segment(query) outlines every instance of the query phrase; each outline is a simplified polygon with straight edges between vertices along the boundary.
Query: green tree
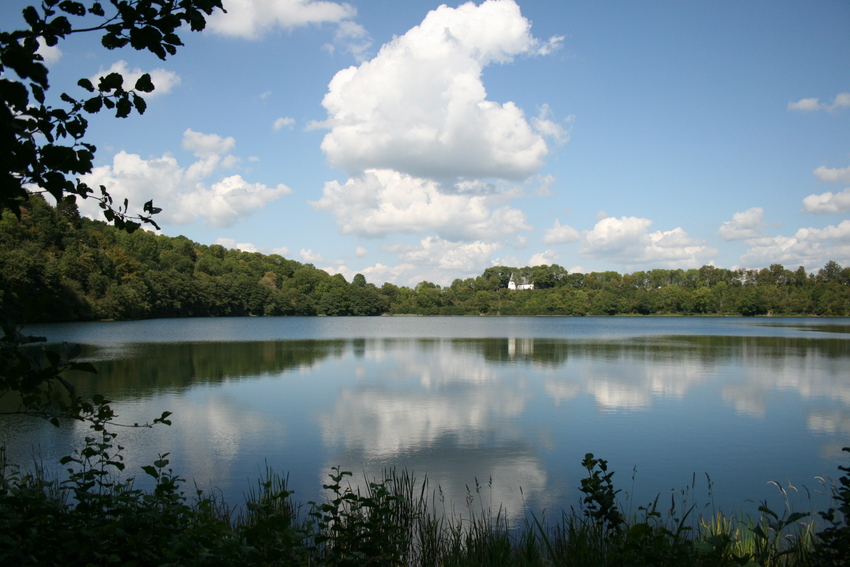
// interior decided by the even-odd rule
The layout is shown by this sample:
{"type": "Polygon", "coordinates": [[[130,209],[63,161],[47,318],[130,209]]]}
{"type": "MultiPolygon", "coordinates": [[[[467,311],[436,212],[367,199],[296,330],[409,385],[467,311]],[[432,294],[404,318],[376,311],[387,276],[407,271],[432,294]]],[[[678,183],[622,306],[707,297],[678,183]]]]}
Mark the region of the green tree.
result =
{"type": "Polygon", "coordinates": [[[347,295],[343,290],[337,289],[332,289],[322,294],[318,304],[318,313],[331,316],[341,316],[349,314],[349,300],[347,295]]]}
{"type": "Polygon", "coordinates": [[[593,315],[614,315],[617,311],[617,298],[615,294],[608,290],[598,290],[593,297],[590,308],[593,315]]]}
{"type": "Polygon", "coordinates": [[[767,308],[759,291],[755,286],[747,286],[747,290],[740,296],[738,304],[738,311],[745,316],[750,316],[761,315],[767,313],[767,308]]]}
{"type": "MultiPolygon", "coordinates": [[[[122,75],[113,72],[99,80],[97,85],[84,78],[77,82],[82,94],[74,97],[65,92],[54,98],[49,91],[48,70],[38,52],[42,43],[51,47],[74,33],[100,33],[102,45],[109,50],[128,46],[153,53],[162,60],[175,53],[182,43],[177,33],[184,24],[195,32],[204,29],[207,16],[222,8],[221,0],[111,0],[106,1],[42,0],[40,6],[27,6],[22,12],[26,28],[0,32],[0,214],[10,210],[19,220],[33,193],[49,193],[59,205],[56,210],[67,219],[73,217],[76,197],[91,197],[94,191],[79,180],[79,176],[91,172],[96,147],[84,140],[88,125],[88,116],[106,108],[122,119],[134,110],[141,114],[147,106],[141,94],[155,90],[149,75],[143,75],[132,85],[125,85],[122,75]]],[[[21,411],[51,416],[56,425],[60,415],[87,420],[99,427],[113,415],[105,403],[85,404],[59,374],[75,365],[69,362],[79,351],[34,353],[22,347],[40,339],[23,335],[18,325],[5,321],[0,346],[0,397],[15,391],[21,396],[21,411]],[[58,396],[59,384],[64,385],[69,397],[58,396]]],[[[125,285],[106,287],[105,300],[115,313],[133,303],[129,317],[144,316],[149,307],[145,282],[136,277],[128,277],[125,285]]],[[[116,206],[103,186],[97,198],[107,220],[132,233],[143,221],[155,225],[151,217],[159,212],[151,200],[144,204],[142,214],[130,215],[128,201],[116,206]]],[[[43,226],[37,230],[61,252],[60,235],[43,226]]],[[[51,286],[45,294],[61,304],[68,295],[62,287],[51,286]]],[[[20,321],[33,313],[33,305],[23,305],[20,313],[12,314],[20,321]]],[[[48,263],[44,282],[60,272],[48,263]]],[[[67,222],[55,225],[66,230],[67,222]]],[[[26,295],[32,297],[32,287],[26,295]]]]}
{"type": "Polygon", "coordinates": [[[839,282],[841,278],[842,267],[836,262],[831,260],[826,263],[824,267],[819,270],[817,276],[818,280],[822,282],[839,282]]]}
{"type": "MultiPolygon", "coordinates": [[[[143,75],[132,85],[126,85],[120,73],[112,73],[100,79],[97,85],[84,78],[78,81],[82,94],[74,97],[64,91],[59,97],[60,106],[54,106],[49,91],[48,71],[39,52],[41,43],[51,47],[72,34],[100,32],[102,45],[109,50],[129,46],[137,50],[147,50],[163,60],[174,54],[182,43],[177,33],[184,24],[194,31],[205,29],[205,17],[222,8],[221,0],[112,0],[104,1],[43,0],[40,7],[27,6],[22,13],[28,28],[0,33],[0,99],[0,210],[9,209],[19,216],[21,203],[28,198],[32,186],[38,192],[48,192],[58,202],[91,197],[94,191],[78,179],[92,170],[96,146],[83,141],[89,124],[87,116],[106,108],[120,118],[127,117],[134,109],[141,115],[147,107],[142,94],[152,92],[154,87],[148,74],[143,75]]],[[[105,217],[119,227],[132,231],[143,222],[155,224],[151,217],[159,211],[150,200],[144,204],[143,213],[133,216],[128,213],[128,202],[115,206],[110,195],[101,186],[99,201],[105,217]]]]}
{"type": "Polygon", "coordinates": [[[502,288],[507,288],[512,273],[520,271],[515,268],[504,266],[496,266],[486,269],[475,281],[475,290],[481,290],[496,291],[502,288]]]}
{"type": "Polygon", "coordinates": [[[697,313],[709,313],[714,311],[713,300],[711,289],[706,286],[701,286],[694,291],[692,295],[692,300],[693,310],[697,313]]]}
{"type": "Polygon", "coordinates": [[[365,316],[378,315],[386,311],[388,307],[388,303],[385,298],[380,295],[376,287],[371,284],[360,286],[353,284],[349,290],[350,314],[357,316],[365,316]]]}
{"type": "Polygon", "coordinates": [[[536,290],[555,287],[556,283],[556,277],[562,273],[564,269],[556,265],[551,266],[545,265],[539,265],[541,266],[536,266],[531,269],[530,279],[536,290]]]}
{"type": "Polygon", "coordinates": [[[387,300],[391,303],[395,302],[397,295],[399,291],[399,287],[389,282],[385,282],[380,289],[380,293],[387,298],[387,300]]]}
{"type": "Polygon", "coordinates": [[[491,308],[491,296],[490,292],[480,290],[474,293],[474,303],[476,310],[480,313],[487,313],[491,308]]]}

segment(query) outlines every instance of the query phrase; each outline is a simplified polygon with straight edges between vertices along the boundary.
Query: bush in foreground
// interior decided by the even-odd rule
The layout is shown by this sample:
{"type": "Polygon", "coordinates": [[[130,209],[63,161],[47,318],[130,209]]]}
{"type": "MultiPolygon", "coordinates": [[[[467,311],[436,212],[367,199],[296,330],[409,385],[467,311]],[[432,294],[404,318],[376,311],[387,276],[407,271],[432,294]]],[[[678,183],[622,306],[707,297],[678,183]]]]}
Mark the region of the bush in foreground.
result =
{"type": "Polygon", "coordinates": [[[4,462],[0,465],[0,562],[4,565],[176,565],[415,566],[684,565],[840,566],[850,564],[850,467],[839,467],[844,473],[832,487],[833,507],[819,514],[819,521],[805,513],[777,514],[763,504],[758,519],[719,515],[707,518],[690,518],[694,506],[664,520],[654,504],[642,507],[629,519],[620,511],[607,462],[588,453],[583,463],[588,472],[580,486],[583,496],[579,510],[564,511],[556,522],[534,516],[519,528],[510,526],[503,511],[469,507],[468,516],[440,512],[426,480],[418,483],[410,473],[392,471],[358,489],[347,481],[351,473],[333,468],[323,502],[309,502],[305,508],[294,503],[285,479],[269,470],[249,494],[243,507],[234,510],[218,498],[197,488],[191,496],[184,491],[185,481],[168,468],[167,454],[142,470],[156,481],[151,491],[136,489],[132,480],[115,481],[111,471],[122,468],[120,447],[115,444],[115,434],[102,428],[78,453],[63,459],[69,477],[65,480],[52,479],[42,469],[28,474],[4,462]]]}

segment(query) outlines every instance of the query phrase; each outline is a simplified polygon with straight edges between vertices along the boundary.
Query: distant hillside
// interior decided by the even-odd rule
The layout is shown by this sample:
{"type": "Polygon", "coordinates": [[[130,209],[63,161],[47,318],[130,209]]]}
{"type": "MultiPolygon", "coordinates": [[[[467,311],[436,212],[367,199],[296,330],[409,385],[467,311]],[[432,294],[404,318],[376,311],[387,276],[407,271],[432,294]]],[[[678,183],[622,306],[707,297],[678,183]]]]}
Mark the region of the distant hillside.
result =
{"type": "Polygon", "coordinates": [[[830,261],[813,277],[801,267],[793,271],[776,264],[760,270],[728,270],[708,266],[687,270],[653,270],[624,275],[614,272],[571,274],[558,265],[517,268],[497,265],[476,278],[458,279],[446,288],[425,281],[412,288],[385,283],[380,289],[358,274],[352,281],[281,256],[230,250],[218,245],[201,245],[182,236],[170,237],[139,230],[128,234],[102,222],[80,217],[75,205],[65,202],[54,208],[37,195],[24,205],[20,220],[7,211],[0,220],[0,315],[16,321],[60,321],[210,316],[419,314],[424,315],[657,315],[662,314],[739,315],[797,315],[850,316],[850,270],[830,261]],[[532,290],[508,289],[510,277],[533,286],[532,290]]]}

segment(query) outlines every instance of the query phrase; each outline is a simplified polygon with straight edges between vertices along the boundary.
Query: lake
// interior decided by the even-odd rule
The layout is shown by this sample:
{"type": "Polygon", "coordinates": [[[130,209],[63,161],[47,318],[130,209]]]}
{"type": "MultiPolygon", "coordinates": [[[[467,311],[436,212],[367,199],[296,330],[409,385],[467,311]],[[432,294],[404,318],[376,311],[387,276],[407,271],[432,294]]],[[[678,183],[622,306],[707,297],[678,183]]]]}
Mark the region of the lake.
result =
{"type": "MultiPolygon", "coordinates": [[[[754,511],[761,499],[780,509],[784,499],[772,481],[780,483],[799,507],[822,506],[819,476],[838,477],[837,465],[848,465],[840,447],[850,445],[850,319],[734,318],[389,317],[369,318],[281,317],[159,320],[36,325],[26,328],[30,333],[84,345],[82,360],[94,362],[99,375],[77,374],[70,378],[83,393],[104,392],[124,423],[146,422],[168,410],[174,412],[172,427],[119,431],[129,474],[143,478],[140,468],[168,451],[174,469],[203,488],[216,487],[231,502],[238,503],[266,465],[288,474],[297,501],[317,500],[331,466],[353,471],[355,484],[392,466],[412,470],[461,510],[478,482],[485,505],[504,506],[509,517],[576,506],[585,452],[607,459],[626,507],[646,504],[659,494],[665,511],[672,495],[684,493],[699,508],[754,511]]],[[[0,438],[13,462],[53,462],[79,444],[87,429],[71,423],[58,429],[39,421],[17,417],[0,420],[0,438]]]]}

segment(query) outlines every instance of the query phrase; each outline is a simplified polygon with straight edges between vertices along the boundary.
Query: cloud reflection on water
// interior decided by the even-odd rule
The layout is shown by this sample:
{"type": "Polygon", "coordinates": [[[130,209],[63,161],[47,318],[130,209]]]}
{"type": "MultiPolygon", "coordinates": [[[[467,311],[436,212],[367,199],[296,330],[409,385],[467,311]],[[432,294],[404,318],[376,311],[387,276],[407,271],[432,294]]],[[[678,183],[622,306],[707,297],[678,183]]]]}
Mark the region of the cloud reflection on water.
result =
{"type": "MultiPolygon", "coordinates": [[[[531,393],[522,380],[508,379],[491,365],[483,364],[480,356],[434,341],[418,341],[386,357],[386,343],[368,345],[358,358],[389,363],[380,374],[384,379],[362,373],[362,367],[354,368],[354,374],[364,378],[360,382],[340,388],[332,408],[320,416],[324,444],[332,451],[328,466],[341,461],[350,469],[378,476],[385,467],[393,466],[428,475],[433,489],[439,487],[447,503],[456,509],[466,501],[467,487],[474,492],[474,478],[487,485],[484,495],[474,495],[478,506],[480,497],[502,504],[511,518],[522,515],[527,500],[545,501],[548,474],[518,425],[531,393]]],[[[358,487],[364,480],[356,477],[353,481],[358,487]]]]}
{"type": "Polygon", "coordinates": [[[158,431],[120,432],[130,447],[128,470],[150,462],[157,451],[168,450],[184,476],[223,487],[255,475],[267,455],[289,468],[313,451],[309,484],[321,486],[330,467],[339,464],[355,473],[354,483],[362,483],[362,471],[377,476],[385,466],[407,467],[442,487],[447,500],[461,506],[476,477],[485,486],[487,498],[505,505],[514,518],[528,505],[536,510],[558,502],[578,484],[577,460],[589,449],[607,458],[660,456],[659,469],[679,460],[700,472],[724,467],[730,433],[754,436],[740,441],[758,459],[775,459],[758,446],[785,442],[763,437],[776,423],[794,422],[795,434],[828,462],[837,462],[842,442],[850,432],[850,382],[846,373],[850,344],[847,339],[795,337],[655,335],[605,338],[390,338],[276,341],[141,343],[114,350],[132,356],[113,361],[105,348],[96,359],[100,375],[77,382],[82,390],[107,392],[122,415],[122,421],[146,421],[164,409],[175,410],[175,426],[158,431]],[[688,434],[709,460],[696,465],[683,453],[688,434]]]}
{"type": "Polygon", "coordinates": [[[792,392],[805,399],[821,398],[833,404],[828,411],[809,409],[805,422],[811,431],[832,435],[850,432],[850,385],[836,366],[847,359],[806,340],[802,343],[784,340],[735,337],[736,347],[725,336],[720,344],[707,344],[704,336],[657,339],[594,342],[523,339],[481,339],[409,341],[404,343],[377,341],[360,348],[357,381],[339,387],[332,408],[320,416],[323,441],[330,453],[328,464],[343,462],[348,468],[379,474],[382,467],[395,465],[427,471],[456,502],[463,502],[471,476],[499,478],[495,491],[522,486],[525,496],[498,493],[501,501],[512,503],[517,514],[529,499],[545,500],[550,480],[536,441],[530,441],[521,423],[529,418],[529,406],[537,388],[558,407],[583,404],[583,396],[590,396],[599,412],[648,412],[656,403],[681,403],[695,395],[707,404],[725,404],[744,417],[762,419],[772,396],[779,392],[792,392]],[[380,370],[368,372],[369,363],[379,363],[380,370]]]}

